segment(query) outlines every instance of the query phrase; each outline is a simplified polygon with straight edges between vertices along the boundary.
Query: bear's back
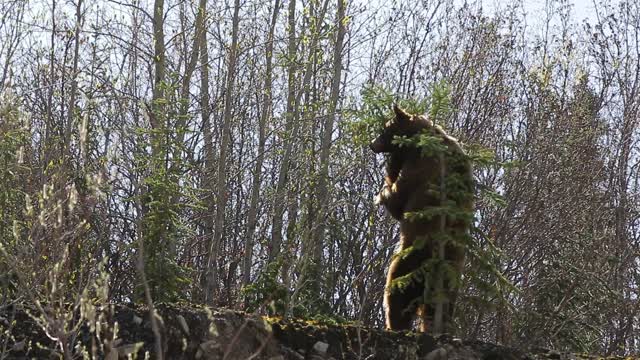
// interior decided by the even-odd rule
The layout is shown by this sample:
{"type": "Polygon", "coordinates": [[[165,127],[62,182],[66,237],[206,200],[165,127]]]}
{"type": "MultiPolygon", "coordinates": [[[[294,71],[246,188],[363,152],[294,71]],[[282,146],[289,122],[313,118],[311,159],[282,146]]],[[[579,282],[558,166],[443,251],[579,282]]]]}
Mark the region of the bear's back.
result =
{"type": "MultiPolygon", "coordinates": [[[[404,208],[405,212],[418,212],[427,210],[431,208],[440,206],[442,199],[441,187],[442,181],[441,157],[438,155],[424,156],[419,149],[406,150],[401,169],[401,177],[412,180],[403,183],[408,189],[400,189],[409,192],[406,204],[404,208]]],[[[441,137],[448,149],[445,159],[445,184],[447,177],[454,175],[462,177],[466,189],[445,189],[445,197],[456,202],[456,206],[462,209],[472,209],[473,203],[471,166],[462,148],[455,138],[448,135],[438,126],[425,119],[430,128],[426,128],[435,136],[441,137]],[[464,192],[461,197],[460,191],[464,192]]],[[[406,244],[410,244],[419,236],[430,236],[438,233],[441,225],[439,216],[409,220],[405,219],[401,221],[401,232],[403,236],[402,241],[406,244]]],[[[464,221],[456,221],[447,225],[448,231],[465,231],[469,224],[464,221]]]]}
{"type": "MultiPolygon", "coordinates": [[[[439,206],[441,201],[441,183],[442,179],[441,156],[437,155],[425,156],[419,148],[404,148],[403,153],[400,173],[403,178],[410,179],[406,184],[407,188],[410,192],[408,202],[405,207],[405,212],[418,211],[431,206],[439,206]]],[[[444,154],[445,164],[444,174],[445,178],[455,173],[464,177],[466,181],[470,181],[472,177],[471,167],[461,146],[455,138],[450,136],[439,126],[434,124],[424,116],[417,116],[423,127],[431,135],[441,138],[449,150],[444,154]]],[[[458,205],[467,207],[463,203],[458,205]]]]}

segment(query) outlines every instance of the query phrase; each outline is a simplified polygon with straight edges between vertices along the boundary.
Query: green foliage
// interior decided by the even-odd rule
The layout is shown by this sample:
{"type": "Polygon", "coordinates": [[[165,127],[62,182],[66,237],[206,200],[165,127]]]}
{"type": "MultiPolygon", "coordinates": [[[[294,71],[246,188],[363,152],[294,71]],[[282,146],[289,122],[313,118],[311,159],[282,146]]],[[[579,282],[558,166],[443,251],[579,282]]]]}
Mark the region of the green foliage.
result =
{"type": "MultiPolygon", "coordinates": [[[[147,106],[150,115],[159,126],[151,130],[139,129],[140,138],[148,138],[152,150],[150,154],[145,151],[137,154],[136,161],[139,169],[147,169],[147,175],[143,182],[145,191],[140,197],[143,213],[140,225],[144,247],[144,269],[153,301],[176,301],[184,299],[185,291],[191,282],[191,274],[188,268],[176,263],[179,239],[188,234],[188,227],[184,226],[180,215],[185,207],[197,207],[199,202],[193,194],[193,188],[181,181],[180,176],[183,164],[167,159],[176,159],[175,154],[183,150],[177,138],[181,129],[177,129],[169,124],[170,119],[169,115],[150,109],[159,108],[166,104],[165,99],[160,99],[152,106],[147,106]]],[[[139,286],[136,292],[138,298],[142,298],[143,288],[139,286]]]]}
{"type": "Polygon", "coordinates": [[[396,99],[391,90],[379,85],[368,85],[361,91],[362,105],[359,109],[346,112],[347,129],[350,136],[350,140],[357,145],[364,146],[368,144],[377,137],[386,121],[394,117],[392,106],[395,102],[401,107],[411,113],[424,113],[427,108],[427,103],[419,99],[396,99]]]}
{"type": "Polygon", "coordinates": [[[11,232],[13,220],[18,219],[20,212],[24,206],[24,193],[20,191],[20,185],[23,181],[20,177],[27,169],[22,159],[24,148],[27,143],[28,132],[22,123],[17,106],[10,102],[5,102],[0,98],[0,103],[5,103],[0,110],[0,221],[3,240],[12,236],[11,232]]]}
{"type": "Polygon", "coordinates": [[[333,313],[322,313],[318,314],[314,314],[310,316],[306,317],[307,318],[307,322],[313,325],[318,325],[335,326],[339,325],[352,324],[353,322],[337,314],[333,313]]]}
{"type": "Polygon", "coordinates": [[[255,281],[242,289],[247,311],[256,311],[265,308],[270,316],[278,316],[291,315],[296,318],[310,319],[321,322],[344,322],[344,319],[335,315],[329,303],[322,297],[317,297],[322,279],[322,272],[318,271],[313,264],[307,265],[309,273],[318,275],[305,281],[296,292],[294,301],[292,301],[290,291],[280,282],[279,277],[284,259],[280,258],[268,264],[255,281]],[[286,314],[288,309],[290,313],[286,314]]]}
{"type": "MultiPolygon", "coordinates": [[[[23,160],[25,147],[28,143],[28,131],[16,101],[8,96],[3,96],[0,100],[0,246],[4,247],[0,254],[0,293],[4,296],[9,296],[15,289],[15,275],[5,257],[6,253],[13,253],[15,244],[22,232],[24,219],[24,209],[26,201],[26,196],[23,190],[25,176],[28,169],[23,160]]],[[[0,301],[4,300],[0,296],[0,301]]]]}
{"type": "Polygon", "coordinates": [[[160,168],[153,172],[145,181],[148,190],[144,198],[147,207],[147,211],[141,223],[144,234],[145,247],[144,251],[145,257],[145,270],[153,299],[160,301],[174,301],[182,299],[184,288],[190,284],[189,271],[175,262],[177,256],[175,251],[181,226],[179,211],[180,206],[171,202],[171,198],[181,193],[178,184],[169,179],[164,169],[160,168]]]}
{"type": "Polygon", "coordinates": [[[432,87],[432,91],[431,102],[429,109],[429,117],[434,123],[438,123],[444,121],[453,111],[450,98],[450,88],[446,82],[442,81],[437,83],[432,87]]]}
{"type": "Polygon", "coordinates": [[[252,283],[246,286],[241,290],[247,305],[247,311],[254,312],[264,307],[267,309],[267,313],[272,316],[277,315],[284,315],[289,297],[289,291],[278,279],[279,274],[282,266],[282,259],[269,263],[266,267],[259,275],[257,279],[252,283]]]}
{"type": "Polygon", "coordinates": [[[434,136],[428,133],[424,132],[411,137],[401,136],[396,136],[392,142],[401,147],[414,147],[419,148],[423,156],[428,157],[435,156],[442,153],[447,152],[447,147],[444,143],[443,139],[437,136],[434,136]]]}
{"type": "Polygon", "coordinates": [[[324,278],[325,274],[316,264],[309,264],[309,274],[313,274],[313,277],[309,277],[300,287],[297,291],[297,300],[293,305],[291,312],[294,317],[311,319],[326,318],[334,318],[335,316],[330,303],[326,300],[328,297],[318,295],[322,290],[322,284],[327,283],[324,278]]]}

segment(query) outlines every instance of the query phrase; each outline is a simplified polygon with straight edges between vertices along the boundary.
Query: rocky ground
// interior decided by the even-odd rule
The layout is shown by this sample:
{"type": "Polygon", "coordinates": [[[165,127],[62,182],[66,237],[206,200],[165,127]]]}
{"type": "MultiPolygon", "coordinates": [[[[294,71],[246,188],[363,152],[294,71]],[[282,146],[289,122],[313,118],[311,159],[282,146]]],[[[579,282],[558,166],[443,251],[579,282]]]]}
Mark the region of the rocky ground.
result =
{"type": "Polygon", "coordinates": [[[156,343],[147,308],[117,305],[95,311],[84,310],[82,319],[89,318],[94,321],[73,321],[80,313],[65,318],[51,314],[44,317],[33,309],[17,305],[0,308],[0,359],[30,359],[95,358],[113,360],[121,358],[158,359],[156,348],[161,347],[164,354],[163,359],[266,359],[270,360],[375,359],[431,360],[454,359],[596,359],[596,356],[563,353],[549,350],[524,351],[476,341],[464,341],[446,336],[435,338],[424,334],[388,332],[351,325],[331,325],[295,320],[291,321],[253,316],[230,310],[212,310],[202,307],[161,304],[156,308],[162,320],[159,327],[162,341],[156,343]],[[117,322],[117,331],[112,330],[117,322]]]}

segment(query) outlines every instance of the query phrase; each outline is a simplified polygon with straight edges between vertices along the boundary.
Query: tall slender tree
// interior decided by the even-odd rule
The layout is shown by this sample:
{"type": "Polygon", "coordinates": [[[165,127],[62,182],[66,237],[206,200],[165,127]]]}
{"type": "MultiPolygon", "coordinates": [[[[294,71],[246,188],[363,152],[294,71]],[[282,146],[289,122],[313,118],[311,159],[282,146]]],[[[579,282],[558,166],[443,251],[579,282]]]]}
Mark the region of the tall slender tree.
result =
{"type": "Polygon", "coordinates": [[[225,91],[224,109],[222,123],[222,137],[220,145],[217,170],[216,191],[216,213],[213,236],[213,240],[209,249],[207,265],[208,276],[206,289],[207,303],[213,305],[219,282],[217,259],[220,243],[224,235],[226,205],[229,195],[229,191],[227,185],[227,154],[230,146],[231,126],[233,112],[232,110],[237,67],[238,42],[240,0],[235,0],[232,24],[232,38],[229,53],[225,91]]]}

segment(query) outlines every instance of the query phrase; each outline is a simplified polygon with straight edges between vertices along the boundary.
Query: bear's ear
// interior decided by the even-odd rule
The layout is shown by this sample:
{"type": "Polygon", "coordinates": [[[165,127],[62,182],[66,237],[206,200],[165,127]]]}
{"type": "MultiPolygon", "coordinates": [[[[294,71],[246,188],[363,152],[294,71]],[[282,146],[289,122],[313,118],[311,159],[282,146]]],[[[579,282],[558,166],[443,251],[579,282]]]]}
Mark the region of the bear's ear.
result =
{"type": "Polygon", "coordinates": [[[410,120],[412,116],[396,104],[393,105],[395,106],[393,106],[397,121],[400,123],[402,123],[410,120]]]}

